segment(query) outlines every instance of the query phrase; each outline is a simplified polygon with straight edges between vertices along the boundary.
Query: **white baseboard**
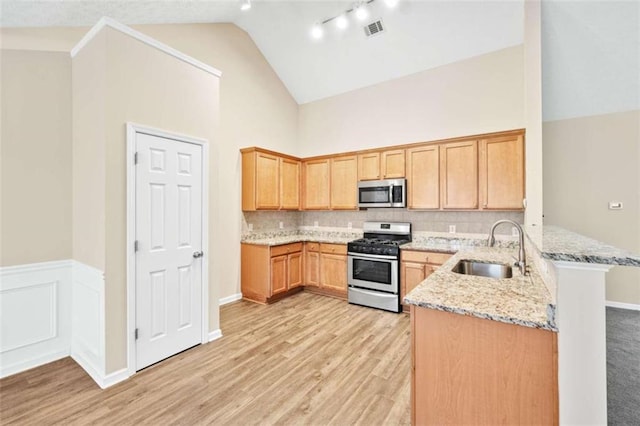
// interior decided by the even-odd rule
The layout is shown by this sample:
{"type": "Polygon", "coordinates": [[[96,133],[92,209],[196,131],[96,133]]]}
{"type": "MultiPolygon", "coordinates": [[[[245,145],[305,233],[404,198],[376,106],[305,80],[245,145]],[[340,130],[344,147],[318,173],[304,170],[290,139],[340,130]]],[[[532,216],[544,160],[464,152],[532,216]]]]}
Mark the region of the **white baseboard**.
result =
{"type": "Polygon", "coordinates": [[[242,293],[239,293],[229,296],[219,299],[219,304],[220,306],[234,302],[242,299],[242,293]]]}
{"type": "Polygon", "coordinates": [[[216,330],[209,332],[208,337],[208,342],[210,342],[218,339],[222,337],[222,333],[220,329],[216,329],[216,330]]]}
{"type": "Polygon", "coordinates": [[[0,367],[0,378],[4,378],[8,376],[22,372],[46,364],[50,363],[69,356],[69,351],[66,349],[62,349],[64,350],[39,355],[29,359],[7,365],[3,363],[0,367]]]}
{"type": "Polygon", "coordinates": [[[635,304],[627,303],[612,301],[606,301],[605,305],[608,307],[618,308],[623,309],[631,310],[640,311],[640,304],[635,304]]]}

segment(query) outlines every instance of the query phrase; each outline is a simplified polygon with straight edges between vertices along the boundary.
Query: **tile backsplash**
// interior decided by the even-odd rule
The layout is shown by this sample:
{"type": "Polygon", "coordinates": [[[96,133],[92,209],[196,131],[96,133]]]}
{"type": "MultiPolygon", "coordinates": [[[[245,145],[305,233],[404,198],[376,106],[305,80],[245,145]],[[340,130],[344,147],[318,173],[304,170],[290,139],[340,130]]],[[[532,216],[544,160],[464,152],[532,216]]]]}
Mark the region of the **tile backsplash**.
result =
{"type": "MultiPolygon", "coordinates": [[[[361,229],[364,221],[377,221],[410,222],[414,231],[448,232],[450,225],[456,225],[456,233],[464,233],[487,234],[495,221],[502,219],[509,219],[519,223],[524,223],[524,212],[452,211],[417,211],[404,209],[372,208],[367,210],[353,211],[323,211],[285,212],[275,211],[243,212],[242,234],[249,232],[249,224],[252,224],[254,232],[278,229],[281,221],[284,229],[295,229],[301,226],[312,227],[317,223],[320,227],[348,228],[350,222],[353,229],[361,229]]],[[[511,234],[511,226],[504,225],[496,229],[497,234],[511,234]]]]}

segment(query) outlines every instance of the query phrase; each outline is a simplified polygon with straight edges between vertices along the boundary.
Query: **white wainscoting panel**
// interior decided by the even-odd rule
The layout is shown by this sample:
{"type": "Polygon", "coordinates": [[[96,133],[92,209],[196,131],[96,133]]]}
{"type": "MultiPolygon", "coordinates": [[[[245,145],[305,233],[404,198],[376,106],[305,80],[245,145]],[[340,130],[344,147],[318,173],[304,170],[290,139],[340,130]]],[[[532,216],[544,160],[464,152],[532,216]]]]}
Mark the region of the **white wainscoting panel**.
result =
{"type": "Polygon", "coordinates": [[[73,306],[71,318],[72,324],[71,356],[102,388],[104,383],[106,359],[105,334],[105,281],[103,272],[80,262],[73,261],[72,288],[73,306]]]}
{"type": "Polygon", "coordinates": [[[71,261],[65,260],[0,268],[0,377],[5,377],[68,356],[70,352],[71,330],[71,261]]]}

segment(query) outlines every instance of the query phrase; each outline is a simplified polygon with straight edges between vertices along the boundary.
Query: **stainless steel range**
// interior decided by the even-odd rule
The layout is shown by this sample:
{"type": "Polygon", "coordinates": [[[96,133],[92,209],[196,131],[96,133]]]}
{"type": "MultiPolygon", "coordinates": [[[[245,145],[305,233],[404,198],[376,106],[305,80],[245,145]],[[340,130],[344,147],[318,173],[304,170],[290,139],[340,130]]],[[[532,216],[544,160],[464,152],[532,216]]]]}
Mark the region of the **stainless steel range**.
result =
{"type": "Polygon", "coordinates": [[[400,253],[400,245],[411,241],[411,224],[402,222],[365,222],[363,226],[364,238],[348,242],[348,299],[349,303],[372,307],[394,312],[401,312],[399,263],[400,253]]]}

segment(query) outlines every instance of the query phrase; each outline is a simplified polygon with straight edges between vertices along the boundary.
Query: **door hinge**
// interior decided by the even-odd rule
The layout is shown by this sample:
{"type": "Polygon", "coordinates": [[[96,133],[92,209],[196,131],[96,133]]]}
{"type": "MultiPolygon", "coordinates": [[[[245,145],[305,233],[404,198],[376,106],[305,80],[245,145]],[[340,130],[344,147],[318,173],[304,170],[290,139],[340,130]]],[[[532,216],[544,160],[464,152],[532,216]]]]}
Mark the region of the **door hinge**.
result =
{"type": "Polygon", "coordinates": [[[137,165],[138,163],[138,152],[135,152],[134,155],[134,165],[137,165]]]}
{"type": "Polygon", "coordinates": [[[139,339],[138,338],[138,328],[136,328],[135,331],[134,336],[135,334],[135,340],[139,339]]]}
{"type": "Polygon", "coordinates": [[[135,240],[134,243],[134,252],[137,252],[138,250],[139,245],[137,240],[135,240]]]}

